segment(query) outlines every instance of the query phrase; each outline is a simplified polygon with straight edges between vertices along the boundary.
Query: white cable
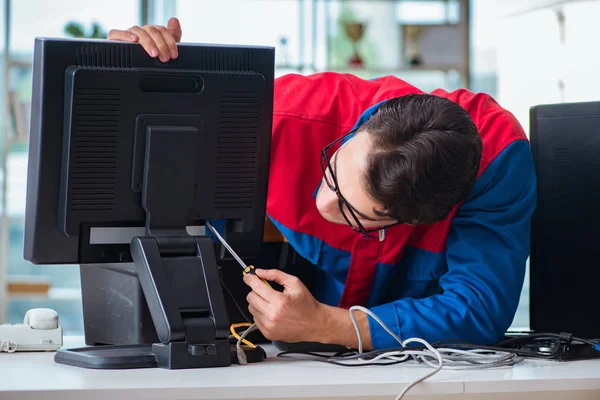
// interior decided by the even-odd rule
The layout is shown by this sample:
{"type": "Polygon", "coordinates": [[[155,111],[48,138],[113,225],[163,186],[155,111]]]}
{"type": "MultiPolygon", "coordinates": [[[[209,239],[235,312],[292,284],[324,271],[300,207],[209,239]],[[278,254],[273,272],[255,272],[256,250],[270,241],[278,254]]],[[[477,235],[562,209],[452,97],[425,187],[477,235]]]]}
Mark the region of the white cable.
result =
{"type": "Polygon", "coordinates": [[[518,358],[514,353],[496,351],[491,354],[489,350],[477,349],[465,350],[446,348],[437,348],[446,363],[467,363],[472,365],[457,365],[459,366],[448,365],[445,367],[453,369],[480,369],[511,365],[521,362],[524,358],[518,358]]]}
{"type": "Polygon", "coordinates": [[[12,353],[16,352],[17,348],[18,347],[16,342],[7,340],[2,340],[0,343],[0,352],[3,352],[12,353]]]}
{"type": "Polygon", "coordinates": [[[402,340],[393,332],[380,320],[378,316],[371,311],[364,307],[360,306],[352,306],[349,310],[351,319],[355,329],[358,339],[358,349],[359,353],[363,354],[363,347],[362,338],[358,324],[354,315],[352,311],[356,310],[361,311],[367,314],[378,322],[386,331],[389,334],[400,344],[402,344],[402,340]]]}
{"type": "Polygon", "coordinates": [[[361,364],[376,364],[380,361],[406,361],[410,356],[416,361],[424,363],[435,369],[431,372],[412,382],[397,396],[396,400],[402,399],[407,392],[417,384],[424,381],[439,372],[443,366],[455,369],[478,369],[516,365],[525,359],[511,352],[493,351],[482,349],[474,349],[466,350],[447,348],[435,348],[426,341],[419,338],[411,338],[403,341],[384,324],[372,311],[360,306],[354,306],[349,309],[352,322],[358,338],[358,354],[363,355],[363,339],[353,311],[362,311],[372,318],[389,334],[399,343],[402,349],[392,349],[369,359],[362,357],[332,357],[329,361],[341,361],[354,359],[361,364]],[[405,350],[406,345],[414,342],[420,343],[425,346],[427,350],[405,350]],[[447,365],[449,364],[460,364],[458,365],[447,365]]]}
{"type": "Polygon", "coordinates": [[[247,364],[247,359],[244,350],[241,348],[242,342],[246,337],[248,334],[257,329],[257,327],[255,323],[254,323],[247,329],[241,334],[236,344],[236,350],[238,361],[240,365],[244,365],[247,364]]]}
{"type": "Polygon", "coordinates": [[[358,324],[352,311],[362,311],[371,317],[395,339],[402,347],[406,347],[407,343],[417,342],[426,346],[428,350],[436,356],[438,364],[436,365],[430,362],[425,356],[431,356],[427,352],[421,351],[410,351],[404,352],[400,358],[395,355],[400,355],[399,352],[394,352],[384,353],[371,360],[366,360],[360,357],[358,361],[370,363],[383,358],[391,359],[395,361],[403,361],[411,354],[415,359],[420,358],[422,361],[435,368],[434,370],[407,385],[396,398],[396,400],[402,399],[407,392],[413,387],[419,383],[426,380],[440,371],[443,365],[443,359],[439,351],[432,346],[425,340],[418,338],[411,338],[404,341],[394,333],[371,311],[361,306],[352,306],[349,311],[358,339],[358,352],[363,355],[363,349],[362,336],[358,324]]]}

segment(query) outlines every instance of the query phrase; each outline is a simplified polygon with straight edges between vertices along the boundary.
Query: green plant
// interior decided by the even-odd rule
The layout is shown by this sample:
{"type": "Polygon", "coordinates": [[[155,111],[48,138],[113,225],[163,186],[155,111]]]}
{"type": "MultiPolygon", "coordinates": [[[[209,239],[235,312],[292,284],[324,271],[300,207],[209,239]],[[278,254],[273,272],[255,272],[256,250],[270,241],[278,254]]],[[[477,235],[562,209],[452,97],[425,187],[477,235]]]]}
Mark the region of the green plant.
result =
{"type": "Polygon", "coordinates": [[[97,22],[93,22],[91,28],[87,34],[84,27],[80,22],[72,21],[68,23],[64,27],[65,34],[71,37],[76,38],[107,39],[107,33],[97,22]]]}

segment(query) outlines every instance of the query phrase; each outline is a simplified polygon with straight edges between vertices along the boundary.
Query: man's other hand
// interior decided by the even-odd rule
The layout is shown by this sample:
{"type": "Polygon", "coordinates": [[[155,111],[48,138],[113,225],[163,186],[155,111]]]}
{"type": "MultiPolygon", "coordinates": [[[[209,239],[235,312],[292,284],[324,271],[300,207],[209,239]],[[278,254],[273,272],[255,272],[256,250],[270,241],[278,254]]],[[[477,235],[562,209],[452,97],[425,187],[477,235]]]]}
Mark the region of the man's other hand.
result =
{"type": "Polygon", "coordinates": [[[244,275],[244,282],[253,289],[247,296],[249,310],[254,317],[254,321],[264,336],[270,340],[279,340],[288,342],[311,341],[317,341],[320,336],[320,331],[325,325],[326,316],[323,305],[315,299],[304,284],[296,277],[285,273],[279,270],[266,270],[256,269],[256,276],[250,274],[244,275]],[[273,281],[285,287],[282,293],[264,284],[257,276],[268,281],[273,281]]]}
{"type": "Polygon", "coordinates": [[[166,27],[157,25],[134,26],[126,30],[118,30],[114,29],[109,32],[108,37],[109,40],[116,40],[130,42],[139,42],[150,56],[159,58],[162,62],[166,62],[170,59],[174,59],[178,57],[177,43],[181,41],[182,31],[180,23],[177,18],[170,18],[166,27]]]}

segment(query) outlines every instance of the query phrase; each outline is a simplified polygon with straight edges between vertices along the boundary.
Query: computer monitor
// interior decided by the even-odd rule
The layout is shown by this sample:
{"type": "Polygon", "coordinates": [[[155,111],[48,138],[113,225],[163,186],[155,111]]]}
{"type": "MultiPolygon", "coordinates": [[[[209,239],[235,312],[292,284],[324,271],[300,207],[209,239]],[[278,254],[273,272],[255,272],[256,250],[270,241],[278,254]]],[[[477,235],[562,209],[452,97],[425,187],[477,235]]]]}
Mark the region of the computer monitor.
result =
{"type": "MultiPolygon", "coordinates": [[[[274,48],[258,46],[225,46],[202,44],[178,44],[179,57],[166,63],[148,56],[140,44],[95,40],[37,38],[35,42],[31,129],[30,138],[24,246],[24,258],[35,264],[81,264],[82,278],[89,265],[134,266],[133,274],[138,277],[160,341],[167,346],[203,336],[199,325],[214,332],[210,341],[228,336],[229,325],[224,310],[216,263],[232,258],[217,242],[195,229],[212,220],[239,255],[250,262],[257,257],[263,240],[271,137],[274,70],[274,48]]],[[[108,292],[107,281],[98,280],[87,284],[108,292]]]]}
{"type": "Polygon", "coordinates": [[[600,259],[600,213],[598,207],[600,203],[600,102],[580,102],[576,103],[544,104],[533,107],[530,113],[530,132],[532,152],[536,169],[538,198],[535,212],[532,219],[530,273],[530,312],[531,328],[536,332],[568,332],[578,337],[589,338],[600,338],[600,320],[595,315],[600,270],[597,266],[600,259]]]}

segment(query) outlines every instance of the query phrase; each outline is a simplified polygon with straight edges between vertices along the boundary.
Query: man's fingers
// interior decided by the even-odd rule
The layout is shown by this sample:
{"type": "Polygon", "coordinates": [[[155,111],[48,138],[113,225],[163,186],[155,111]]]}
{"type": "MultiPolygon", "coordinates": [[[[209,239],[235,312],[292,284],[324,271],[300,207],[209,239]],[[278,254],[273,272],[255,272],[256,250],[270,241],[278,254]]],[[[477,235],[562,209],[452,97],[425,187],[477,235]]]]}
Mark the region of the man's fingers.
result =
{"type": "Polygon", "coordinates": [[[265,314],[260,311],[255,307],[251,304],[249,304],[248,309],[256,321],[258,318],[259,320],[264,321],[266,318],[265,314]]]}
{"type": "Polygon", "coordinates": [[[178,19],[173,17],[174,18],[170,18],[167,24],[167,28],[168,32],[172,35],[175,41],[176,42],[180,42],[182,37],[182,31],[180,23],[178,19]]]}
{"type": "Polygon", "coordinates": [[[265,300],[270,303],[272,303],[278,300],[281,294],[273,289],[269,286],[265,285],[258,277],[252,274],[245,274],[244,277],[244,281],[247,285],[251,287],[253,291],[265,300]]]}
{"type": "Polygon", "coordinates": [[[292,287],[297,285],[301,282],[296,276],[290,275],[279,270],[275,269],[264,270],[262,269],[256,269],[255,271],[258,277],[271,281],[274,281],[279,284],[287,288],[292,287]]]}
{"type": "Polygon", "coordinates": [[[173,36],[165,27],[161,26],[156,26],[156,28],[161,34],[169,50],[169,57],[173,59],[177,58],[178,57],[178,53],[177,44],[173,36]]]}
{"type": "Polygon", "coordinates": [[[146,31],[141,28],[137,26],[133,26],[128,30],[133,33],[139,37],[139,42],[151,57],[158,57],[159,53],[157,45],[152,38],[146,31]]]}
{"type": "Polygon", "coordinates": [[[263,314],[267,314],[270,304],[263,298],[256,293],[255,292],[251,292],[247,295],[247,299],[249,306],[251,306],[260,313],[263,314]]]}
{"type": "Polygon", "coordinates": [[[153,26],[147,25],[143,27],[135,26],[126,31],[120,30],[111,30],[107,39],[134,42],[139,42],[143,47],[147,53],[153,57],[159,57],[162,62],[166,62],[171,58],[178,58],[178,52],[177,45],[173,36],[165,27],[159,26],[153,26]]]}
{"type": "Polygon", "coordinates": [[[273,325],[265,315],[250,305],[249,310],[253,316],[253,320],[256,325],[261,332],[267,339],[271,340],[275,339],[272,336],[271,332],[273,325]]]}
{"type": "Polygon", "coordinates": [[[259,317],[254,317],[254,322],[264,337],[269,340],[273,340],[269,330],[268,330],[264,320],[259,317]]]}
{"type": "Polygon", "coordinates": [[[162,62],[167,62],[171,56],[169,47],[166,42],[160,30],[153,26],[145,26],[143,29],[152,39],[156,46],[158,50],[158,54],[159,58],[162,62]]]}
{"type": "Polygon", "coordinates": [[[107,38],[109,40],[117,40],[122,41],[135,42],[139,40],[138,36],[133,33],[130,32],[125,30],[118,30],[114,29],[110,31],[109,32],[107,38]]]}

